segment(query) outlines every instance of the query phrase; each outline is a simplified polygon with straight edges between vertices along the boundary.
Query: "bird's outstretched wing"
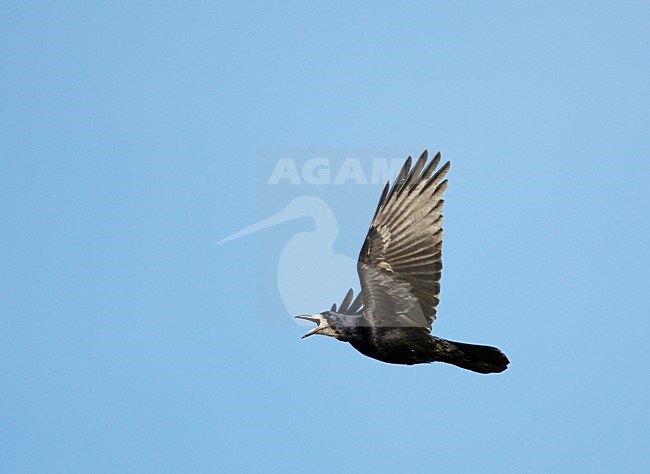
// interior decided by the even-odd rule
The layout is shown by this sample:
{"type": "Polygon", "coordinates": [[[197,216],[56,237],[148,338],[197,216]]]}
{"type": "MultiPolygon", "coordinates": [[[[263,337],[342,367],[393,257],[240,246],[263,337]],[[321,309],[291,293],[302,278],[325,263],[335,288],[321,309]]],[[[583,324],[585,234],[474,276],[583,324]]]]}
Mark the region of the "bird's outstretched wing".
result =
{"type": "Polygon", "coordinates": [[[331,307],[331,311],[351,315],[357,315],[361,314],[363,310],[363,305],[362,294],[360,291],[356,298],[353,299],[355,293],[350,288],[337,311],[337,306],[335,302],[331,307]]]}
{"type": "Polygon", "coordinates": [[[429,163],[426,149],[411,169],[411,157],[408,158],[391,188],[386,184],[359,257],[358,272],[360,277],[365,319],[371,327],[420,327],[430,330],[439,301],[441,271],[443,194],[447,187],[447,182],[444,178],[450,167],[450,162],[446,163],[436,171],[441,158],[440,152],[429,163]]]}

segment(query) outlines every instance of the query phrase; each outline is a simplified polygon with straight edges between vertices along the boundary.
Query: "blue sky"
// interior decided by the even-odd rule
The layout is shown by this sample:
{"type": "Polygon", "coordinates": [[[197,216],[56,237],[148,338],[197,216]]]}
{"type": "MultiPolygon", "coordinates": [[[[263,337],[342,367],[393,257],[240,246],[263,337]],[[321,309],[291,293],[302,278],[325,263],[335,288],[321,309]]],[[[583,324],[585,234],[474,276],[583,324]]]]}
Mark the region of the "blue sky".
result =
{"type": "MultiPolygon", "coordinates": [[[[4,472],[420,472],[648,472],[648,424],[650,267],[650,116],[649,5],[645,2],[443,2],[401,4],[381,2],[276,2],[4,3],[0,7],[0,156],[0,375],[0,469],[4,472]],[[287,239],[311,225],[304,219],[215,247],[216,241],[266,216],[258,176],[258,149],[438,149],[453,163],[447,195],[442,300],[434,332],[450,339],[498,345],[508,354],[512,366],[502,375],[482,376],[444,365],[405,367],[380,364],[329,338],[301,339],[303,326],[265,324],[264,312],[289,318],[278,299],[276,283],[260,269],[279,256],[258,251],[265,235],[287,239]]],[[[337,253],[356,256],[381,188],[368,186],[338,212],[337,253]]]]}

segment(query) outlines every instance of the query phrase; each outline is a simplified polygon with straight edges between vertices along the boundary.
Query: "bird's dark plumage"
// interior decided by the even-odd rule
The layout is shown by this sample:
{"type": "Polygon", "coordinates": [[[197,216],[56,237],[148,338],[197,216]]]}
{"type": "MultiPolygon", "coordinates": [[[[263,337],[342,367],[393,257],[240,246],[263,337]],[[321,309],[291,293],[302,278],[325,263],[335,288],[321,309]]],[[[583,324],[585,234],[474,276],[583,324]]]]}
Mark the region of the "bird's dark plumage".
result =
{"type": "Polygon", "coordinates": [[[329,312],[299,317],[315,322],[319,325],[304,336],[319,334],[328,335],[349,343],[364,355],[389,363],[408,365],[441,361],[480,373],[503,372],[510,361],[498,348],[448,341],[430,334],[439,301],[442,260],[442,212],[444,203],[442,196],[447,187],[446,175],[450,167],[449,161],[436,170],[441,158],[440,152],[430,162],[426,150],[413,165],[409,156],[391,188],[388,182],[383,191],[359,256],[357,267],[361,284],[361,291],[354,300],[353,290],[349,291],[338,309],[334,304],[329,312]]]}

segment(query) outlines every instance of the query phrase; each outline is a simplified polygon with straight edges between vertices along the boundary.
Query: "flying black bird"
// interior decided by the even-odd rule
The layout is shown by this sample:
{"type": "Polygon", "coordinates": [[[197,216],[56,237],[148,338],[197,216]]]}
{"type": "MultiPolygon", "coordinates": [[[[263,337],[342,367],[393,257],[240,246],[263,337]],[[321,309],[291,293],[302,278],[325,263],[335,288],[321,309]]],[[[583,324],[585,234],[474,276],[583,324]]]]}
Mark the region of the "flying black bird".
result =
{"type": "Polygon", "coordinates": [[[426,149],[411,169],[411,157],[409,157],[391,187],[386,183],[359,257],[357,268],[361,284],[361,291],[354,300],[351,288],[338,309],[335,303],[329,311],[296,317],[316,323],[317,327],[305,334],[302,338],[315,334],[330,336],[350,344],[364,355],[388,363],[408,365],[440,361],[480,373],[504,372],[510,361],[499,349],[493,347],[448,341],[430,334],[432,322],[435,318],[439,301],[441,271],[443,194],[449,184],[444,178],[450,168],[449,161],[436,171],[441,158],[440,152],[427,165],[428,155],[426,149]]]}

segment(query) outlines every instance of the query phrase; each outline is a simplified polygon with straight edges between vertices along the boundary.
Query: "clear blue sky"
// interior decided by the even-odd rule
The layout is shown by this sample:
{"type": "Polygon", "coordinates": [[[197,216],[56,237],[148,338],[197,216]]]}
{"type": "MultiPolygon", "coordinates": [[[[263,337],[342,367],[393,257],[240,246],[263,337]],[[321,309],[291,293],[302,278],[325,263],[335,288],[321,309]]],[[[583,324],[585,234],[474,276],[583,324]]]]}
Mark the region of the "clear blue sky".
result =
{"type": "MultiPolygon", "coordinates": [[[[9,472],[649,472],[650,205],[650,5],[644,2],[387,2],[138,2],[11,2],[0,5],[0,379],[0,472],[9,472]],[[256,296],[258,262],[278,255],[256,255],[255,236],[215,246],[215,241],[256,221],[256,155],[262,147],[438,148],[453,164],[447,196],[442,304],[435,332],[452,339],[499,345],[513,361],[506,373],[486,377],[443,365],[403,367],[380,364],[324,336],[301,340],[303,326],[261,324],[258,306],[282,315],[272,281],[256,296]]],[[[339,214],[338,251],[356,256],[379,193],[377,185],[339,214]]],[[[297,221],[282,228],[288,238],[305,224],[297,221]]]]}

